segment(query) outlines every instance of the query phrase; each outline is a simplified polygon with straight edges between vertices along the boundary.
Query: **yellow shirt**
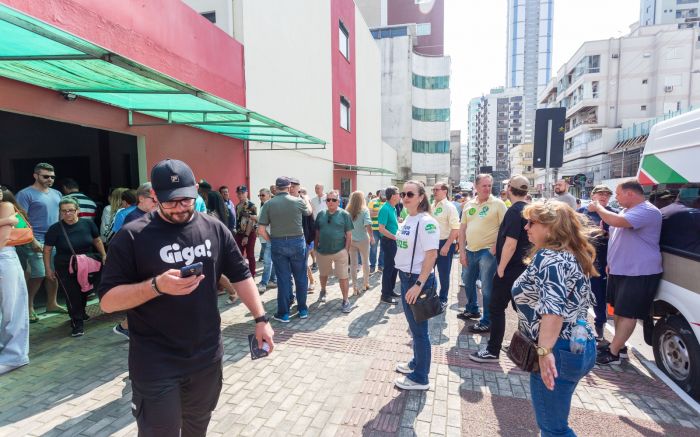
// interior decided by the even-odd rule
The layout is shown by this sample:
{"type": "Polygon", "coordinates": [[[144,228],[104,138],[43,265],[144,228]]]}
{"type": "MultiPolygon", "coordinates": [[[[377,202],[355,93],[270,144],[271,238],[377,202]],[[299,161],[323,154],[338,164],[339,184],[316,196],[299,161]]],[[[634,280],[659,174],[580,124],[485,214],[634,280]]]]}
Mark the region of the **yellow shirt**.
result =
{"type": "Polygon", "coordinates": [[[451,231],[460,229],[459,214],[455,206],[446,198],[439,202],[432,205],[432,215],[436,220],[438,222],[440,234],[439,236],[440,240],[444,240],[448,238],[451,231]]]}
{"type": "Polygon", "coordinates": [[[473,252],[492,247],[496,243],[499,227],[504,218],[507,208],[504,202],[498,198],[491,195],[487,201],[479,203],[478,196],[471,200],[464,205],[462,216],[462,223],[467,224],[466,235],[466,249],[473,252]]]}

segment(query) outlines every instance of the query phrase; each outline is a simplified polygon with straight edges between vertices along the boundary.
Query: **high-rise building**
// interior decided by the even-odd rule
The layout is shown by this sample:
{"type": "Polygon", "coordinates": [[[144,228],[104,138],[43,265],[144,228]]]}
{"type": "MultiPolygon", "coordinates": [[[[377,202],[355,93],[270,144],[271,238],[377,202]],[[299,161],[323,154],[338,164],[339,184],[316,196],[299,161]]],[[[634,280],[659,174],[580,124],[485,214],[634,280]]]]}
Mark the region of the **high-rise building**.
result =
{"type": "Polygon", "coordinates": [[[444,31],[444,0],[357,0],[356,4],[366,20],[379,47],[382,60],[381,84],[382,100],[382,139],[397,151],[398,180],[416,178],[431,184],[438,180],[447,180],[450,176],[450,58],[443,55],[444,31]]]}
{"type": "Polygon", "coordinates": [[[690,28],[700,26],[700,17],[699,13],[700,7],[700,0],[640,0],[640,20],[639,22],[641,26],[648,26],[668,24],[677,24],[679,28],[690,28]]]}
{"type": "Polygon", "coordinates": [[[448,182],[452,187],[460,185],[460,183],[461,136],[461,130],[450,130],[450,173],[448,182]]]}
{"type": "Polygon", "coordinates": [[[521,90],[517,88],[504,89],[504,87],[492,89],[490,93],[479,98],[473,99],[470,108],[470,144],[476,143],[478,150],[477,160],[479,172],[489,172],[493,174],[495,187],[499,186],[499,182],[510,177],[510,149],[523,143],[522,119],[523,115],[523,96],[521,90]],[[476,99],[477,103],[475,110],[471,109],[476,99]],[[471,138],[475,131],[477,138],[471,138]]]}
{"type": "Polygon", "coordinates": [[[532,142],[534,130],[534,118],[537,105],[537,96],[547,84],[551,78],[552,46],[553,0],[508,0],[507,52],[506,65],[506,88],[521,88],[523,95],[523,132],[525,142],[532,142]]]}
{"type": "Polygon", "coordinates": [[[479,108],[481,97],[477,97],[470,100],[468,112],[468,117],[469,121],[468,126],[467,139],[462,146],[461,167],[461,178],[462,182],[474,182],[475,178],[478,173],[479,161],[478,157],[479,145],[479,132],[480,126],[478,122],[479,108]]]}

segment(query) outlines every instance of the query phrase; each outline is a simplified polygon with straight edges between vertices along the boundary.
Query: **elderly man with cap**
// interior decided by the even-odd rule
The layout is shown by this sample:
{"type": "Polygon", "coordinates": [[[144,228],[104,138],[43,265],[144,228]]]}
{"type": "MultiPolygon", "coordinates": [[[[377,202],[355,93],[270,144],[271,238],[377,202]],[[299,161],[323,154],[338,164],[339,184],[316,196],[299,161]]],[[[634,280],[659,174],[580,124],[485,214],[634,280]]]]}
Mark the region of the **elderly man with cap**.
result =
{"type": "MultiPolygon", "coordinates": [[[[609,234],[609,225],[603,221],[597,211],[589,211],[587,207],[582,207],[577,212],[584,214],[590,220],[592,225],[602,229],[602,233],[594,237],[592,242],[596,250],[595,267],[601,276],[590,278],[591,287],[596,299],[596,304],[594,308],[595,316],[595,326],[597,341],[602,341],[604,337],[604,327],[607,320],[606,307],[606,296],[607,276],[606,272],[609,234]]],[[[612,208],[608,204],[613,193],[610,188],[604,185],[598,185],[591,191],[591,200],[597,203],[609,212],[617,213],[618,211],[612,208]]]]}
{"type": "Polygon", "coordinates": [[[529,185],[529,180],[521,175],[514,175],[508,182],[506,189],[511,205],[505,213],[503,221],[499,228],[496,243],[496,258],[497,268],[493,280],[492,290],[489,305],[491,334],[487,346],[469,356],[471,360],[478,362],[493,362],[498,361],[506,327],[505,311],[512,298],[511,291],[514,282],[526,269],[524,261],[530,246],[526,229],[527,220],[523,218],[522,212],[527,204],[525,199],[528,193],[529,185]]]}
{"type": "Polygon", "coordinates": [[[306,242],[304,236],[302,222],[302,216],[312,215],[312,207],[306,199],[290,195],[291,181],[285,176],[276,179],[277,195],[264,204],[260,212],[258,233],[271,244],[272,261],[277,277],[278,290],[277,301],[277,312],[273,318],[283,323],[288,323],[290,319],[290,296],[292,292],[292,275],[296,286],[296,296],[299,318],[308,318],[307,300],[308,282],[306,267],[306,242]],[[272,226],[269,234],[268,226],[272,226]]]}
{"type": "Polygon", "coordinates": [[[256,268],[255,249],[256,233],[258,214],[256,205],[248,199],[248,189],[245,185],[241,185],[236,188],[236,192],[239,202],[236,206],[236,220],[237,224],[235,240],[241,251],[247,259],[250,270],[252,276],[255,276],[256,268]]]}
{"type": "Polygon", "coordinates": [[[151,171],[152,194],[158,205],[158,210],[128,224],[112,239],[98,290],[102,310],[108,313],[127,310],[130,331],[129,376],[132,387],[132,412],[137,422],[140,436],[204,436],[222,387],[222,358],[221,321],[217,305],[217,278],[223,274],[230,278],[242,301],[255,319],[255,335],[259,347],[266,345],[273,351],[273,332],[248,269],[229,230],[220,220],[194,211],[197,186],[192,170],[182,161],[167,159],[156,164],[151,171]],[[183,268],[202,266],[194,275],[183,275],[183,268]]]}

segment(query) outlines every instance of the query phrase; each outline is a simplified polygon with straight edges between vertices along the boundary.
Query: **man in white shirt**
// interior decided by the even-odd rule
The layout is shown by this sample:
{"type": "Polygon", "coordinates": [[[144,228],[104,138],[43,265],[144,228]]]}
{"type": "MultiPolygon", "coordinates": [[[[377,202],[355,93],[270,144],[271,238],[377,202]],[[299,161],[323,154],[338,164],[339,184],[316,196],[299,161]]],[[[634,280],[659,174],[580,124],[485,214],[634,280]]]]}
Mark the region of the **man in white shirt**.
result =
{"type": "MultiPolygon", "coordinates": [[[[315,184],[315,192],[316,196],[310,199],[310,203],[312,208],[312,213],[314,220],[321,211],[327,210],[326,200],[326,196],[324,192],[324,185],[319,183],[315,184]]],[[[312,259],[312,270],[316,270],[317,268],[316,250],[311,250],[310,255],[312,259]]]]}

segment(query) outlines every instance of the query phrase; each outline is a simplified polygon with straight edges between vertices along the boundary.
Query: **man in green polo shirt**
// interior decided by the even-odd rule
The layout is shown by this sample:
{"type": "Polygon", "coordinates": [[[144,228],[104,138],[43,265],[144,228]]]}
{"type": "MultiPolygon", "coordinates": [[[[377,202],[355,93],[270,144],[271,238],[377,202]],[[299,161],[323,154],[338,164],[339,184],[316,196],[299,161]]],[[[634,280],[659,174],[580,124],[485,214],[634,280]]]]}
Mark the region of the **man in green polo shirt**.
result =
{"type": "Polygon", "coordinates": [[[379,231],[381,235],[381,240],[380,244],[384,259],[384,268],[382,274],[381,302],[394,305],[398,303],[395,297],[400,297],[400,294],[394,292],[395,285],[398,273],[395,267],[395,263],[394,259],[397,251],[396,240],[396,233],[398,230],[398,222],[396,210],[396,206],[400,199],[398,187],[390,186],[385,190],[386,202],[381,208],[378,214],[378,219],[379,231]]]}
{"type": "Polygon", "coordinates": [[[378,215],[380,210],[385,203],[386,202],[384,192],[381,190],[377,190],[377,197],[369,202],[368,207],[370,212],[371,224],[375,243],[370,246],[370,253],[369,257],[370,263],[370,273],[374,273],[376,266],[381,272],[384,266],[383,257],[383,253],[380,246],[381,236],[379,230],[378,215]]]}
{"type": "Polygon", "coordinates": [[[328,277],[332,271],[338,279],[343,299],[341,310],[345,313],[349,313],[352,308],[348,299],[349,289],[348,252],[352,239],[353,224],[349,212],[339,208],[339,191],[333,190],[326,194],[327,209],[319,212],[316,218],[315,225],[317,231],[315,239],[315,246],[317,253],[317,261],[319,269],[321,289],[319,298],[320,302],[326,302],[326,288],[328,277]]]}

